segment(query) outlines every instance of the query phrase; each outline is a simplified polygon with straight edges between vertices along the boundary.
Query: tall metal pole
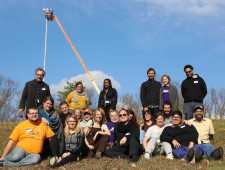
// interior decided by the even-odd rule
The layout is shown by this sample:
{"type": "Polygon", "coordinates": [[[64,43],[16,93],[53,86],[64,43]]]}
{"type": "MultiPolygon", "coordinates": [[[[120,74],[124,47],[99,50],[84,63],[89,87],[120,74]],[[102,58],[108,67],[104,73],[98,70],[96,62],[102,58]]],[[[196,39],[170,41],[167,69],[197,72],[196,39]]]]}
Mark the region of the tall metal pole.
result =
{"type": "Polygon", "coordinates": [[[47,55],[47,45],[48,31],[48,20],[46,17],[45,22],[45,35],[44,50],[44,55],[43,64],[43,68],[46,72],[47,55]]]}

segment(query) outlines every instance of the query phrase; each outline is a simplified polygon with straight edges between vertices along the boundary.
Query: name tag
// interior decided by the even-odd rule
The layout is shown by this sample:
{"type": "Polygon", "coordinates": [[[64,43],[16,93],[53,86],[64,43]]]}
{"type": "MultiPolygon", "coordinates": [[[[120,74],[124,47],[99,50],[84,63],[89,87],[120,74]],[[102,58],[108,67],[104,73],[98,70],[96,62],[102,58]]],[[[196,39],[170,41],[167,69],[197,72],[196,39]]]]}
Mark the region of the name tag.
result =
{"type": "Polygon", "coordinates": [[[168,89],[164,89],[163,92],[164,93],[169,93],[169,90],[168,89]]]}
{"type": "Polygon", "coordinates": [[[47,89],[46,88],[42,88],[43,91],[47,89]]]}
{"type": "Polygon", "coordinates": [[[194,81],[194,84],[197,84],[198,82],[199,81],[194,81]]]}
{"type": "Polygon", "coordinates": [[[110,101],[106,100],[105,103],[106,104],[110,104],[110,101]]]}
{"type": "Polygon", "coordinates": [[[184,125],[183,125],[179,128],[184,128],[186,126],[184,125]]]}

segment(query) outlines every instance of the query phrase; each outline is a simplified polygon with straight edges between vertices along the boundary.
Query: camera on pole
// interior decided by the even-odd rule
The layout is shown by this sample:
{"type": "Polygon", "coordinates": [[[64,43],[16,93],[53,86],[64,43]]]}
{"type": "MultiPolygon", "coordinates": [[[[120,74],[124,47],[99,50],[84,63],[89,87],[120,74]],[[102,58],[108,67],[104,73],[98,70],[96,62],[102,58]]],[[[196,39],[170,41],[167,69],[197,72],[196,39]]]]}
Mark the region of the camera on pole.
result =
{"type": "Polygon", "coordinates": [[[45,17],[48,21],[52,21],[54,19],[53,10],[50,8],[43,8],[44,15],[45,17]]]}

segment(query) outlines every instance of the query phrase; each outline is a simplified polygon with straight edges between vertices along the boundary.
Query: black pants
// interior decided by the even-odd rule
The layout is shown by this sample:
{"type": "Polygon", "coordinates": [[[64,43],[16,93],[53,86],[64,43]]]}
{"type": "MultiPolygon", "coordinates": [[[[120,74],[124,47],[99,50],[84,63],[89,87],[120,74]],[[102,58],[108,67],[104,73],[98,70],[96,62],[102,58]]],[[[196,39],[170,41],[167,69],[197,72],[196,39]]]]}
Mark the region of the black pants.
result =
{"type": "Polygon", "coordinates": [[[127,158],[131,161],[134,162],[138,161],[140,154],[140,145],[139,141],[135,138],[134,137],[130,137],[126,144],[122,145],[115,145],[111,148],[106,150],[105,153],[106,156],[113,158],[119,158],[117,157],[123,158],[127,158]]]}

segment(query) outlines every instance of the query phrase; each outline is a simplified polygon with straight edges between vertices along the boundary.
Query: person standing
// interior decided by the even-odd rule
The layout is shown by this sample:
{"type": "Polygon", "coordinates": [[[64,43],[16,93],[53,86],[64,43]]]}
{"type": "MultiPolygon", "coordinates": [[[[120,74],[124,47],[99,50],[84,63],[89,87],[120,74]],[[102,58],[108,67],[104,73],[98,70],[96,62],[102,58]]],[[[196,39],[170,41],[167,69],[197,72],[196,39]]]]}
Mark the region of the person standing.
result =
{"type": "Polygon", "coordinates": [[[105,79],[104,78],[103,89],[100,93],[98,103],[98,108],[102,108],[104,110],[106,119],[108,123],[110,121],[110,117],[109,114],[110,110],[114,110],[116,109],[117,101],[117,93],[116,89],[112,87],[112,84],[110,79],[105,79]]]}
{"type": "Polygon", "coordinates": [[[172,85],[171,83],[171,79],[169,75],[164,74],[161,78],[162,88],[161,86],[160,93],[160,107],[161,111],[163,108],[163,104],[166,103],[171,103],[172,105],[172,110],[178,110],[178,94],[176,86],[172,85]]]}
{"type": "Polygon", "coordinates": [[[140,93],[140,97],[143,108],[144,111],[149,110],[151,111],[153,117],[155,118],[155,117],[159,110],[160,100],[160,90],[161,86],[160,82],[159,82],[155,80],[155,76],[156,72],[154,68],[149,68],[147,71],[148,80],[142,83],[140,93]]]}
{"type": "Polygon", "coordinates": [[[51,96],[49,86],[43,80],[45,73],[44,69],[40,68],[37,68],[35,71],[35,79],[30,81],[26,83],[24,88],[22,94],[20,101],[19,108],[19,112],[22,112],[30,108],[38,108],[43,103],[43,99],[47,97],[47,96],[51,96]]]}
{"type": "Polygon", "coordinates": [[[82,82],[80,81],[75,84],[75,87],[74,91],[71,92],[67,95],[66,100],[69,106],[69,108],[72,112],[76,110],[77,109],[83,110],[87,108],[88,107],[90,103],[89,104],[89,99],[85,90],[82,82]]]}
{"type": "Polygon", "coordinates": [[[184,109],[185,119],[188,120],[192,118],[193,118],[193,110],[196,105],[201,105],[207,93],[207,87],[204,80],[197,74],[194,74],[193,71],[193,66],[189,65],[185,65],[184,67],[184,71],[186,74],[187,78],[184,80],[183,81],[181,85],[181,90],[184,101],[184,109]]]}

